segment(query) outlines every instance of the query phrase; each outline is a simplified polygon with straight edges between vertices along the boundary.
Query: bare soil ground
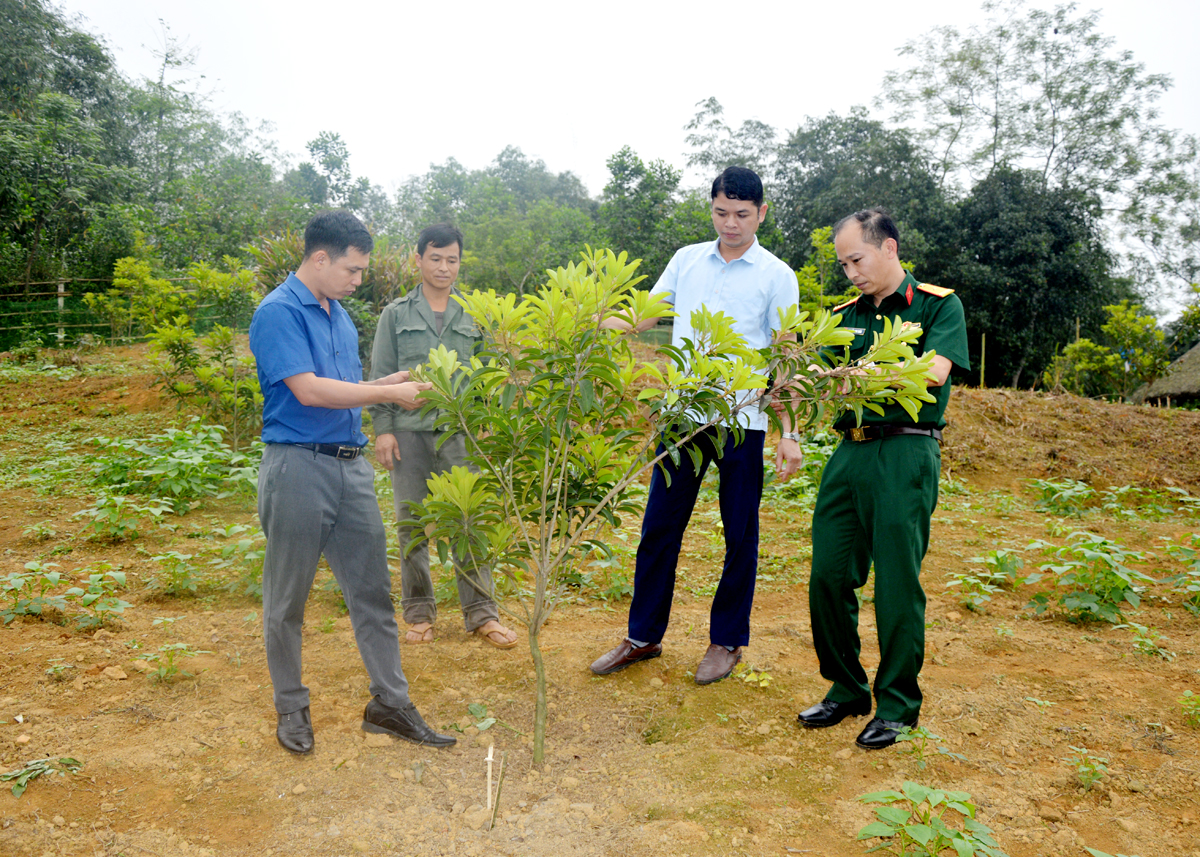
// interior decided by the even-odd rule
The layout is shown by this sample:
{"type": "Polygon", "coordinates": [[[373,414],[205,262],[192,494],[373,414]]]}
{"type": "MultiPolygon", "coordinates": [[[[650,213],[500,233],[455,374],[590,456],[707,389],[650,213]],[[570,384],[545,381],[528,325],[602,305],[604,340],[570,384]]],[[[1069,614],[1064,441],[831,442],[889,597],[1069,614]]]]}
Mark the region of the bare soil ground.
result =
{"type": "MultiPolygon", "coordinates": [[[[856,797],[911,781],[969,792],[1007,855],[1085,855],[1084,844],[1111,854],[1200,856],[1200,765],[1196,736],[1177,701],[1186,689],[1200,691],[1200,624],[1167,582],[1150,585],[1130,619],[1162,635],[1156,642],[1171,658],[1138,652],[1130,628],[1074,624],[1024,609],[1037,586],[995,593],[981,612],[967,611],[945,581],[991,549],[1022,549],[1034,537],[1061,544],[1073,529],[1088,529],[1143,554],[1139,569],[1160,579],[1183,570],[1163,549],[1200,529],[1195,514],[1146,510],[1134,517],[1095,509],[1067,521],[1035,510],[1030,478],[1076,478],[1100,488],[1126,485],[1200,493],[1200,415],[1003,391],[956,391],[944,455],[946,482],[923,575],[930,598],[922,723],[948,752],[859,751],[852,742],[863,720],[820,731],[798,729],[795,714],[825,694],[811,641],[806,588],[810,518],[804,502],[768,502],[763,515],[762,557],[748,662],[772,680],[766,688],[737,678],[698,688],[690,675],[707,644],[707,610],[723,553],[714,496],[703,496],[685,543],[677,599],[662,658],[605,678],[592,677],[586,665],[622,637],[628,601],[604,602],[588,586],[558,612],[542,636],[552,680],[547,763],[534,767],[531,750],[533,679],[527,643],[498,652],[464,633],[454,603],[443,604],[435,644],[403,648],[414,700],[432,725],[464,730],[456,749],[436,752],[360,731],[368,683],[338,596],[318,583],[307,613],[304,656],[318,746],[310,757],[294,758],[277,747],[258,602],[218,587],[238,570],[212,571],[194,598],[165,598],[146,588],[158,566],[149,558],[173,549],[206,564],[230,523],[255,524],[251,496],[213,500],[129,542],[89,542],[73,514],[93,499],[84,481],[29,479],[37,463],[88,452],[81,440],[94,435],[146,437],[179,418],[151,389],[141,353],[133,351],[97,358],[81,372],[0,371],[1,577],[35,560],[74,574],[103,560],[126,570],[128,608],[118,622],[88,633],[29,616],[0,628],[0,773],[42,758],[73,757],[84,764],[79,773],[35,778],[20,798],[0,788],[0,855],[603,855],[860,855],[867,847],[854,836],[874,816],[856,797]],[[143,673],[146,655],[176,642],[204,652],[182,665],[196,676],[158,683],[143,673]],[[488,744],[507,757],[496,823],[489,831],[484,784],[488,744]],[[1107,760],[1107,776],[1089,791],[1077,783],[1072,746],[1107,760]],[[472,703],[500,721],[481,734],[472,703]]],[[[863,608],[864,659],[877,662],[873,606],[863,608]]]]}

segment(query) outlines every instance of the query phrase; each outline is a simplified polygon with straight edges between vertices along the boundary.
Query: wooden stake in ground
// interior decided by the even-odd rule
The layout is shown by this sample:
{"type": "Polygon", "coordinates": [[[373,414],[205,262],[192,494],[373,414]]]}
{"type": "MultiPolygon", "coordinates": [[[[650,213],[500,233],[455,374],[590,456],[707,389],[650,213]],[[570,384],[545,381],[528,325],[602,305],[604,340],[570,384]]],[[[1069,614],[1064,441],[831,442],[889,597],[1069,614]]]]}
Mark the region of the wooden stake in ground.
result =
{"type": "Polygon", "coordinates": [[[494,759],[494,744],[489,744],[488,754],[486,758],[487,766],[487,808],[489,811],[493,809],[492,781],[492,767],[494,759]]]}
{"type": "Polygon", "coordinates": [[[492,809],[492,813],[488,828],[489,831],[494,828],[496,817],[498,813],[499,803],[504,774],[507,753],[506,752],[501,755],[499,770],[497,779],[494,806],[492,809]]]}

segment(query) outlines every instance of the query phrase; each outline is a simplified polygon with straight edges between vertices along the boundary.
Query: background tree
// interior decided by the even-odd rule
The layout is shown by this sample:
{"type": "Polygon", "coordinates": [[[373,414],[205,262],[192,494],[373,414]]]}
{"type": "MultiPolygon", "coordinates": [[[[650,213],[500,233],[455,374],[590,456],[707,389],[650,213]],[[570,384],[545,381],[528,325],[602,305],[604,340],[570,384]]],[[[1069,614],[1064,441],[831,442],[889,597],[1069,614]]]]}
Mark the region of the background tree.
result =
{"type": "Polygon", "coordinates": [[[800,267],[808,259],[811,236],[819,228],[833,226],[841,217],[864,208],[884,205],[898,222],[904,241],[904,259],[921,264],[930,250],[930,243],[945,240],[951,208],[925,158],[907,130],[889,130],[879,121],[870,119],[865,108],[855,106],[845,118],[832,113],[823,118],[806,120],[779,149],[776,173],[776,216],[784,237],[782,257],[794,267],[800,267]]]}
{"type": "Polygon", "coordinates": [[[1095,203],[1070,190],[1046,190],[1038,173],[1001,168],[976,186],[955,212],[957,254],[931,273],[933,281],[953,286],[964,302],[973,363],[977,359],[980,335],[987,336],[986,367],[988,384],[1018,387],[1036,377],[1058,348],[1076,339],[1076,324],[1085,335],[1098,334],[1105,304],[1132,296],[1130,284],[1111,275],[1111,256],[1100,239],[1095,203]]]}

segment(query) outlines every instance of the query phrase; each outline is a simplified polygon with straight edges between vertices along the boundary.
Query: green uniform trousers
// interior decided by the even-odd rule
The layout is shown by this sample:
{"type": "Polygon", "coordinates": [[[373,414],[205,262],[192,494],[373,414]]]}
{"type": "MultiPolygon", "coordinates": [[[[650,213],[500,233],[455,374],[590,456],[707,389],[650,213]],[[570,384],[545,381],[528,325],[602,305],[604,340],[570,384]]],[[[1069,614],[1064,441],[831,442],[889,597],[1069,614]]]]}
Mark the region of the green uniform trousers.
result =
{"type": "Polygon", "coordinates": [[[875,573],[874,601],[881,658],[874,684],[877,718],[911,723],[920,710],[922,696],[917,681],[923,663],[926,598],[919,581],[920,567],[928,546],[931,516],[937,504],[941,448],[932,437],[903,435],[862,442],[843,441],[825,466],[814,512],[812,527],[813,560],[810,587],[810,610],[814,641],[822,676],[834,684],[826,698],[842,703],[866,697],[872,692],[860,661],[861,643],[858,631],[858,602],[854,590],[865,585],[873,560],[875,573]]]}

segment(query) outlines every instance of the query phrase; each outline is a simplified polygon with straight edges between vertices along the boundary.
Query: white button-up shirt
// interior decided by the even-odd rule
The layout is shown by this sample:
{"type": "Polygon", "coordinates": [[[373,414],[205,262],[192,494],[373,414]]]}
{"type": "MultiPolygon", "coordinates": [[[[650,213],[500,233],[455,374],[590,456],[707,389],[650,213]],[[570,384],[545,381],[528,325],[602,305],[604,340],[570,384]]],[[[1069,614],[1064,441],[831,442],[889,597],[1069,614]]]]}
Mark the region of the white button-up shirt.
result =
{"type": "MultiPolygon", "coordinates": [[[[763,248],[756,239],[741,257],[728,262],[720,254],[719,241],[690,245],[677,251],[651,292],[670,301],[678,315],[673,321],[673,345],[680,347],[685,339],[696,340],[691,321],[691,314],[702,306],[712,313],[721,312],[735,319],[734,329],[744,337],[749,347],[760,348],[768,346],[779,327],[779,310],[795,305],[799,298],[797,276],[785,263],[763,248]]],[[[744,428],[765,431],[768,425],[767,418],[756,405],[742,410],[739,421],[744,428]]]]}

